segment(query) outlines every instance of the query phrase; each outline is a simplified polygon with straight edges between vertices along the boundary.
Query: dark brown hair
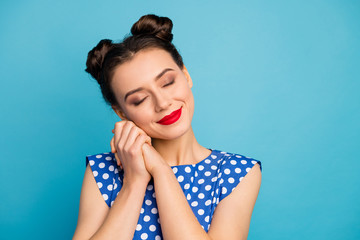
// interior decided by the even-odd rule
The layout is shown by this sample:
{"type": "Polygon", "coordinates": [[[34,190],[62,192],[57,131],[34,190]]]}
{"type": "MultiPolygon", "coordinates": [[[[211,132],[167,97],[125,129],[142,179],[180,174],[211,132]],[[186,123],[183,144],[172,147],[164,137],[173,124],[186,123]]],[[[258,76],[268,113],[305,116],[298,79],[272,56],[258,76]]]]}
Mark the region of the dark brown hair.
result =
{"type": "Polygon", "coordinates": [[[111,88],[110,84],[116,67],[121,64],[132,59],[135,54],[142,50],[153,48],[157,48],[167,51],[171,56],[180,69],[183,69],[183,62],[182,58],[172,43],[173,35],[171,32],[173,25],[171,20],[166,17],[160,17],[152,14],[141,16],[141,18],[131,27],[131,35],[124,38],[122,42],[116,43],[108,39],[101,40],[88,54],[85,71],[91,74],[92,77],[99,83],[103,97],[107,104],[120,108],[120,107],[111,88]]]}

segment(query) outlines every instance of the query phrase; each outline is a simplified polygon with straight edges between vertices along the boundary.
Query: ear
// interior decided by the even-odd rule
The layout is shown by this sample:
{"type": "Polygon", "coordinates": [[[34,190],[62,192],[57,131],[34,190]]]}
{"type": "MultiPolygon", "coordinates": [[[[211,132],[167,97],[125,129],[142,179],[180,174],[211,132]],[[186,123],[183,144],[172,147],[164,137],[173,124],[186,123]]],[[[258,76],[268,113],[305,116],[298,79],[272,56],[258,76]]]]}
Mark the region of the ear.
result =
{"type": "Polygon", "coordinates": [[[121,120],[128,120],[125,115],[124,113],[119,107],[112,105],[112,108],[117,115],[118,115],[121,120]]]}
{"type": "Polygon", "coordinates": [[[185,66],[184,64],[183,69],[184,70],[182,70],[187,80],[189,87],[192,88],[193,84],[192,80],[189,73],[188,72],[186,67],[185,66]]]}

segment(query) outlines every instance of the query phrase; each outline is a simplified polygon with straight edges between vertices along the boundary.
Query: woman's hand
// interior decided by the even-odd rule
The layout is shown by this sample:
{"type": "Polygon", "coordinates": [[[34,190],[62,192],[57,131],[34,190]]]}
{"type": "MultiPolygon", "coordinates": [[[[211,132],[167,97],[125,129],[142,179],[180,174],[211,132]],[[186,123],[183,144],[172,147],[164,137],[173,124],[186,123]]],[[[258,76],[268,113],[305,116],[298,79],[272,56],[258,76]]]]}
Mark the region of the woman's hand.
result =
{"type": "Polygon", "coordinates": [[[117,163],[124,171],[124,181],[131,183],[138,181],[146,181],[147,184],[150,181],[151,177],[145,166],[142,150],[142,146],[147,142],[147,143],[151,144],[151,138],[141,129],[135,125],[132,121],[123,120],[115,123],[115,127],[113,130],[114,136],[110,142],[111,148],[111,152],[115,154],[115,156],[117,163]]]}
{"type": "Polygon", "coordinates": [[[148,145],[147,143],[142,145],[142,150],[145,163],[145,166],[148,172],[153,176],[154,176],[154,171],[158,168],[164,167],[169,167],[168,163],[163,159],[161,155],[157,152],[155,148],[149,144],[148,145]]]}

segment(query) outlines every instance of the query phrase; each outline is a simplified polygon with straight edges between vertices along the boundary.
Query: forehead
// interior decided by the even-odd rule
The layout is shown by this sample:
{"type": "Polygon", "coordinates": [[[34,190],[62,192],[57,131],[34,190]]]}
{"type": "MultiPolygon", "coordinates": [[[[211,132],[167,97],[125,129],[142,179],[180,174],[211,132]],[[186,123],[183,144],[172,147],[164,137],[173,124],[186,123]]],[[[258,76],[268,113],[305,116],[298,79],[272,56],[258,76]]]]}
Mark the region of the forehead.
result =
{"type": "Polygon", "coordinates": [[[115,69],[111,84],[113,89],[117,93],[124,94],[128,91],[139,87],[149,82],[154,80],[157,75],[166,68],[171,68],[178,72],[180,69],[174,61],[169,53],[164,50],[158,49],[149,49],[147,50],[143,50],[135,54],[135,55],[131,60],[124,63],[120,65],[115,69]]]}

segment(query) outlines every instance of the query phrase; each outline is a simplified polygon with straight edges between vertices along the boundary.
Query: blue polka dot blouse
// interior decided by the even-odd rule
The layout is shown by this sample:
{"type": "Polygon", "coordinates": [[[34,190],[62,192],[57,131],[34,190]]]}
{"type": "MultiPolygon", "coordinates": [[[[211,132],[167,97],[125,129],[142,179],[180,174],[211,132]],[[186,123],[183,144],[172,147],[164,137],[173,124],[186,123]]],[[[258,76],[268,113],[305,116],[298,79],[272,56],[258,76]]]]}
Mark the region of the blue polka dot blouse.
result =
{"type": "MultiPolygon", "coordinates": [[[[186,165],[171,166],[174,173],[194,214],[205,231],[209,230],[213,214],[218,203],[232,192],[237,185],[257,162],[260,166],[262,171],[261,162],[251,158],[236,154],[210,149],[211,153],[209,156],[196,164],[186,165]]],[[[86,156],[86,165],[90,164],[96,182],[106,204],[111,207],[122,186],[124,172],[118,167],[113,153],[103,153],[99,154],[91,155],[86,156]]],[[[141,210],[138,222],[133,239],[154,239],[158,240],[162,239],[162,235],[154,188],[153,179],[148,184],[141,210]]]]}

